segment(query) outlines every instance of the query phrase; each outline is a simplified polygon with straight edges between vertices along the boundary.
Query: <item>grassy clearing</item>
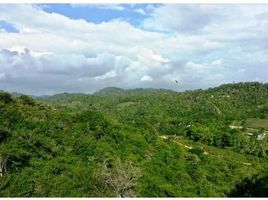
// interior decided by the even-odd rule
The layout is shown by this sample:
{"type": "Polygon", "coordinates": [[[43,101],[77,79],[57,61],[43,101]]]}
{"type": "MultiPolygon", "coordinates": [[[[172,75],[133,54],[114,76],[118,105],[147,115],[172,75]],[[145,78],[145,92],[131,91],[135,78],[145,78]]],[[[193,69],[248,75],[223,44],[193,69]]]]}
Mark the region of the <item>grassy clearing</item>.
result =
{"type": "Polygon", "coordinates": [[[266,130],[268,130],[268,119],[262,119],[254,118],[250,118],[252,119],[248,119],[246,122],[246,126],[250,128],[262,129],[262,128],[266,130]]]}

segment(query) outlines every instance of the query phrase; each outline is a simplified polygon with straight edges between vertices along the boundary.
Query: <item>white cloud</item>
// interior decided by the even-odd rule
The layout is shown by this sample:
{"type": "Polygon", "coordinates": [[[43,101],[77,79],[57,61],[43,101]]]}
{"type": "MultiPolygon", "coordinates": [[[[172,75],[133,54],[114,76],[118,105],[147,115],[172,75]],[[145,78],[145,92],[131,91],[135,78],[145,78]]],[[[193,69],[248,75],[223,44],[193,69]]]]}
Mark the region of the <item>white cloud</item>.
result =
{"type": "Polygon", "coordinates": [[[153,79],[153,78],[147,75],[146,75],[142,77],[141,80],[142,81],[152,81],[153,79]]]}
{"type": "Polygon", "coordinates": [[[111,70],[113,71],[108,72],[103,75],[95,77],[95,80],[104,80],[108,78],[112,78],[116,77],[117,74],[115,70],[111,70]]]}
{"type": "Polygon", "coordinates": [[[195,72],[197,71],[201,71],[201,72],[203,71],[214,70],[221,66],[222,64],[222,60],[220,59],[216,60],[215,60],[210,63],[195,63],[191,61],[187,62],[186,65],[185,65],[187,69],[194,70],[195,72]]]}
{"type": "MultiPolygon", "coordinates": [[[[143,10],[147,17],[139,27],[122,20],[114,20],[97,24],[83,20],[75,20],[56,13],[46,13],[40,6],[22,5],[0,5],[0,20],[9,21],[20,33],[10,33],[6,31],[0,31],[0,89],[14,90],[29,93],[52,93],[64,91],[77,92],[90,92],[108,86],[114,85],[125,88],[134,87],[161,87],[178,89],[173,80],[178,80],[181,85],[180,89],[186,89],[213,86],[225,82],[253,80],[257,77],[263,81],[268,81],[267,55],[268,51],[267,39],[268,11],[268,6],[246,5],[173,5],[175,4],[153,6],[150,4],[143,10]]],[[[102,9],[123,9],[118,5],[108,5],[101,5],[102,9]]],[[[133,7],[134,12],[143,12],[133,7]]]]}
{"type": "Polygon", "coordinates": [[[177,5],[170,4],[160,7],[156,7],[153,11],[150,18],[144,21],[143,26],[148,29],[159,31],[174,31],[185,32],[198,31],[208,24],[214,20],[217,15],[210,7],[201,5],[191,5],[193,4],[185,5],[177,5]]]}
{"type": "Polygon", "coordinates": [[[139,8],[141,9],[137,9],[134,11],[142,15],[146,15],[146,13],[143,9],[139,8]]]}

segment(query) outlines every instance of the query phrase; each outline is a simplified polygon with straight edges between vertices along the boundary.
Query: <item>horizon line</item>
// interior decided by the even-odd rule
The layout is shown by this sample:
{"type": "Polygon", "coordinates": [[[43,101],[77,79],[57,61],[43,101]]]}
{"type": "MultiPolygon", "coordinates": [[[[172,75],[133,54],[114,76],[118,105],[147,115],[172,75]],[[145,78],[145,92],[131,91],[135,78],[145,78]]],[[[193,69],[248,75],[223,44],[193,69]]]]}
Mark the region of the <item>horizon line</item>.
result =
{"type": "Polygon", "coordinates": [[[142,89],[147,90],[151,89],[152,90],[167,90],[179,93],[184,93],[182,92],[201,90],[206,90],[223,86],[223,85],[227,85],[249,83],[255,83],[264,84],[262,85],[268,84],[268,82],[258,81],[241,81],[239,82],[228,82],[216,85],[217,86],[211,86],[203,88],[192,88],[181,90],[183,91],[178,91],[173,89],[167,88],[163,88],[145,87],[127,88],[123,88],[115,86],[110,86],[104,87],[100,89],[96,90],[92,92],[67,92],[69,91],[56,92],[52,94],[44,94],[36,95],[22,92],[6,90],[0,88],[0,92],[6,92],[10,94],[14,94],[25,95],[33,97],[52,96],[62,94],[76,94],[93,95],[98,92],[105,89],[110,88],[114,88],[119,89],[124,91],[142,89]]]}

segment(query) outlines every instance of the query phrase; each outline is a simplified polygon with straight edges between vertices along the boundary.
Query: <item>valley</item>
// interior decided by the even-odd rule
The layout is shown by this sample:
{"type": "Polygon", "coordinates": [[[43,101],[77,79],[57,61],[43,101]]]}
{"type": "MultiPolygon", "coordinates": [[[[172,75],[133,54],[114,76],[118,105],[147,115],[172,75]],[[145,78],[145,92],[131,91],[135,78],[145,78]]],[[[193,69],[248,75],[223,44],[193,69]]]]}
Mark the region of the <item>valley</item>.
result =
{"type": "Polygon", "coordinates": [[[30,197],[34,196],[43,197],[150,197],[221,197],[236,196],[245,197],[267,196],[268,154],[268,83],[242,82],[233,84],[225,84],[214,88],[191,90],[180,92],[163,89],[132,89],[126,90],[113,87],[103,89],[93,94],[80,94],[65,93],[48,96],[33,97],[17,94],[13,96],[5,91],[0,92],[0,197],[30,197]]]}

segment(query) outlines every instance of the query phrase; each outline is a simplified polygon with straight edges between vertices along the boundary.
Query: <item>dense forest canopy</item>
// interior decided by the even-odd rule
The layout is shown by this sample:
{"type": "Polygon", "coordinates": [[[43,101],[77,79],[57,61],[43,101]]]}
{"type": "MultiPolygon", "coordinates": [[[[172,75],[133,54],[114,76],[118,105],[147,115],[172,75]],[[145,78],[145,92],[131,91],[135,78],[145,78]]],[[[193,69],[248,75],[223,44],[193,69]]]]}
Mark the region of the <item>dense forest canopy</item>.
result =
{"type": "Polygon", "coordinates": [[[227,84],[204,90],[197,90],[178,92],[162,89],[139,89],[125,90],[118,88],[106,88],[94,94],[72,94],[66,93],[35,98],[24,95],[12,95],[4,91],[0,91],[0,196],[25,197],[35,196],[94,197],[112,196],[129,197],[214,197],[237,196],[267,196],[268,186],[267,180],[268,168],[268,84],[253,82],[227,84]]]}

